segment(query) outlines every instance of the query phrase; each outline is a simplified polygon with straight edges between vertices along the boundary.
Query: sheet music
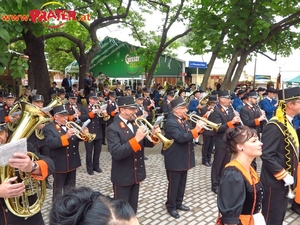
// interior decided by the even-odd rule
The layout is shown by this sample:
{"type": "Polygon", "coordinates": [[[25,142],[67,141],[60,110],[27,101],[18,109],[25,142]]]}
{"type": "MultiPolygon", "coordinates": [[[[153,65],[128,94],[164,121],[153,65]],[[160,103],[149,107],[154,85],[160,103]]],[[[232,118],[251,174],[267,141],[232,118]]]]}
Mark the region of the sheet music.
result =
{"type": "Polygon", "coordinates": [[[10,158],[13,158],[13,154],[16,152],[27,153],[27,143],[26,138],[22,138],[22,139],[11,142],[6,144],[0,145],[0,166],[3,166],[8,164],[10,158]]]}

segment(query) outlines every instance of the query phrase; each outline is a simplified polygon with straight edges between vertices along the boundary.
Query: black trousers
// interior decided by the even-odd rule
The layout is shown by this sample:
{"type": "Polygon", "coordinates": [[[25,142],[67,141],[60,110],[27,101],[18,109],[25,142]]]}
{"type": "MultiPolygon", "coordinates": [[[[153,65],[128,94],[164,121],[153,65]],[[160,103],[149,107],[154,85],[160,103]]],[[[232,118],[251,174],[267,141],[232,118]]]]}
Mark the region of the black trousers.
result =
{"type": "Polygon", "coordinates": [[[182,205],[184,195],[185,191],[186,184],[187,178],[187,171],[176,171],[166,170],[168,182],[168,188],[166,205],[167,209],[173,210],[171,209],[176,209],[176,206],[178,206],[182,205]]]}
{"type": "Polygon", "coordinates": [[[288,192],[288,188],[285,189],[285,190],[281,188],[279,189],[274,188],[263,184],[264,192],[264,196],[262,200],[262,213],[266,221],[266,225],[282,225],[285,215],[287,209],[288,201],[289,199],[285,196],[288,192]]]}
{"type": "Polygon", "coordinates": [[[214,144],[213,136],[207,135],[203,135],[203,139],[202,152],[202,163],[211,162],[211,157],[212,151],[214,144]]]}
{"type": "Polygon", "coordinates": [[[102,147],[102,139],[97,139],[91,142],[85,142],[86,154],[86,164],[87,172],[94,172],[92,171],[100,168],[99,162],[100,160],[100,155],[102,147]]]}
{"type": "Polygon", "coordinates": [[[225,143],[223,143],[222,136],[216,136],[214,137],[215,145],[215,149],[214,160],[212,166],[211,174],[212,190],[216,191],[218,189],[220,177],[223,169],[224,169],[225,165],[230,162],[231,156],[231,155],[227,150],[225,146],[225,143]]]}
{"type": "Polygon", "coordinates": [[[114,184],[113,183],[114,199],[121,199],[126,200],[130,204],[133,209],[135,213],[137,213],[138,203],[139,188],[139,184],[135,184],[127,186],[122,186],[114,184]]]}
{"type": "Polygon", "coordinates": [[[106,133],[106,126],[107,126],[106,122],[101,124],[102,134],[102,143],[105,143],[106,133]]]}
{"type": "Polygon", "coordinates": [[[67,173],[54,173],[53,190],[53,201],[57,198],[59,198],[68,188],[69,187],[75,187],[76,183],[76,169],[67,173]]]}

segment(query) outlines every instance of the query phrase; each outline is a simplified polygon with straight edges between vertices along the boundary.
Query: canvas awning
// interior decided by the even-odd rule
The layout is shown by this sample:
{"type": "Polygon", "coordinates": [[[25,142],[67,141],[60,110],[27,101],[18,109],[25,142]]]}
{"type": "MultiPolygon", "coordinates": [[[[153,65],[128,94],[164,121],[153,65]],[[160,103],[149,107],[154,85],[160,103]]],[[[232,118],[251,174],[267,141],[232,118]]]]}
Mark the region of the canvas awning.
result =
{"type": "Polygon", "coordinates": [[[286,83],[290,85],[294,83],[300,84],[300,75],[297,76],[291,79],[283,81],[285,82],[283,83],[286,83]]]}

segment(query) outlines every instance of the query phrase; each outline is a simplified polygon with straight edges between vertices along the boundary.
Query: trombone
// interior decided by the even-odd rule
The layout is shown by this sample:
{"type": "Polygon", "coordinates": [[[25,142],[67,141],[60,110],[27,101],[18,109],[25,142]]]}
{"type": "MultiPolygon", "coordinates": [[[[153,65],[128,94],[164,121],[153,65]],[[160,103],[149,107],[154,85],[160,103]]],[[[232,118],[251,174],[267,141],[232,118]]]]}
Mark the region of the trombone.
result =
{"type": "MultiPolygon", "coordinates": [[[[146,138],[151,142],[156,143],[154,144],[159,143],[154,141],[153,141],[151,137],[153,127],[151,123],[149,123],[146,119],[137,117],[135,120],[135,124],[139,127],[145,127],[147,129],[147,133],[146,138]]],[[[156,133],[156,134],[152,136],[154,136],[158,138],[163,144],[163,149],[161,150],[166,150],[173,144],[174,140],[170,140],[163,136],[162,133],[156,133]]]]}
{"type": "Polygon", "coordinates": [[[200,120],[205,123],[204,128],[204,129],[209,130],[211,131],[215,129],[217,131],[221,125],[221,123],[217,124],[210,121],[205,118],[204,118],[195,114],[197,113],[195,111],[193,112],[189,113],[191,114],[186,114],[186,115],[190,121],[195,122],[193,123],[197,123],[200,120]]]}

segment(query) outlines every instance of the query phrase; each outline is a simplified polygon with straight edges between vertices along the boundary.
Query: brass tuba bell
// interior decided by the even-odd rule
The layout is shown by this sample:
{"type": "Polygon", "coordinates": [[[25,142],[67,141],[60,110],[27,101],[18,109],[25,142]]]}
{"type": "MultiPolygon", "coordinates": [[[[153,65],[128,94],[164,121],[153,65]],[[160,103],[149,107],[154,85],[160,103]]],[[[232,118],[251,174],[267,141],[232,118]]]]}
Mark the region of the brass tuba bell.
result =
{"type": "MultiPolygon", "coordinates": [[[[0,168],[1,171],[0,176],[0,182],[2,182],[6,179],[16,176],[16,174],[19,174],[19,178],[24,184],[26,188],[22,196],[18,197],[10,198],[5,198],[5,202],[8,209],[15,215],[19,217],[29,217],[34,215],[38,213],[41,209],[45,200],[46,192],[46,180],[37,180],[32,177],[31,174],[18,170],[7,165],[0,168]],[[32,196],[35,195],[37,199],[33,202],[29,202],[29,196],[32,196]]],[[[20,121],[15,130],[10,137],[8,143],[25,137],[28,138],[40,124],[44,123],[49,121],[50,119],[42,110],[29,103],[24,102],[20,102],[20,107],[22,111],[20,121]]],[[[38,160],[38,157],[34,153],[28,152],[28,156],[34,161],[38,160]]]]}

